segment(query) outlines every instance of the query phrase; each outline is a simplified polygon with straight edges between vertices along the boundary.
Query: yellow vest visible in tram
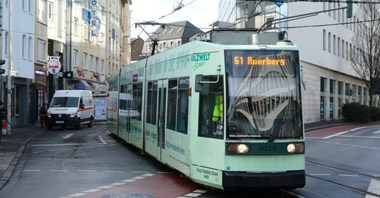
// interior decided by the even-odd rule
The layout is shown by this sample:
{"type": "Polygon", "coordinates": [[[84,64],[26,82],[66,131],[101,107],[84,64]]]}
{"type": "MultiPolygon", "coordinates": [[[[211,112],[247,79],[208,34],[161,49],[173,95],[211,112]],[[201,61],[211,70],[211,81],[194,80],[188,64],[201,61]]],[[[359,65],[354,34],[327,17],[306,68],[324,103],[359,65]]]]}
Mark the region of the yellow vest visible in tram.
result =
{"type": "Polygon", "coordinates": [[[215,102],[213,114],[213,119],[212,117],[213,122],[216,122],[220,120],[223,116],[223,96],[221,95],[216,95],[215,98],[215,102]]]}

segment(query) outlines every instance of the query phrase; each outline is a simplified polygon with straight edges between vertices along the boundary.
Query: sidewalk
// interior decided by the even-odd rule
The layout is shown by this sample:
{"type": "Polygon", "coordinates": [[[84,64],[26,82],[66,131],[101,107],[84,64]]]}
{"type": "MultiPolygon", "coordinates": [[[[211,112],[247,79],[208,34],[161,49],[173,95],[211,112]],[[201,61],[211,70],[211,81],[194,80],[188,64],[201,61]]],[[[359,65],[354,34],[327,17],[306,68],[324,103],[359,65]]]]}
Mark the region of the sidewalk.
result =
{"type": "Polygon", "coordinates": [[[27,126],[21,127],[16,127],[11,129],[11,135],[1,135],[0,148],[0,191],[5,185],[9,179],[12,175],[15,168],[20,158],[23,153],[27,143],[29,141],[34,137],[46,131],[46,129],[42,129],[33,124],[27,126]]]}
{"type": "MultiPolygon", "coordinates": [[[[23,153],[25,149],[27,143],[34,137],[38,135],[47,131],[45,128],[41,129],[38,125],[33,124],[23,127],[12,128],[12,134],[9,136],[3,135],[1,136],[0,149],[0,191],[4,187],[9,180],[13,173],[13,171],[17,165],[19,160],[23,153]]],[[[329,127],[337,126],[345,124],[341,121],[326,121],[322,122],[305,124],[305,130],[306,132],[329,127]]]]}

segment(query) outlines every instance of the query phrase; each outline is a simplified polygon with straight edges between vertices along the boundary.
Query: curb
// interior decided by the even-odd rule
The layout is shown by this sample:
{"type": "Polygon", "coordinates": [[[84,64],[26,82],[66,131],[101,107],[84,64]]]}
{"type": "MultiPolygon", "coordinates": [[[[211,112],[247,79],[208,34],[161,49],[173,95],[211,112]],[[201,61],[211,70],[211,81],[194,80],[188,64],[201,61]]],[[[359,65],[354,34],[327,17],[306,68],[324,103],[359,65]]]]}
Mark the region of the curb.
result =
{"type": "Polygon", "coordinates": [[[11,162],[7,168],[3,173],[0,178],[0,190],[2,190],[6,185],[8,183],[14,172],[14,171],[19,163],[20,160],[24,152],[29,141],[35,137],[43,133],[42,131],[31,136],[26,140],[22,143],[20,145],[14,157],[11,162]]]}

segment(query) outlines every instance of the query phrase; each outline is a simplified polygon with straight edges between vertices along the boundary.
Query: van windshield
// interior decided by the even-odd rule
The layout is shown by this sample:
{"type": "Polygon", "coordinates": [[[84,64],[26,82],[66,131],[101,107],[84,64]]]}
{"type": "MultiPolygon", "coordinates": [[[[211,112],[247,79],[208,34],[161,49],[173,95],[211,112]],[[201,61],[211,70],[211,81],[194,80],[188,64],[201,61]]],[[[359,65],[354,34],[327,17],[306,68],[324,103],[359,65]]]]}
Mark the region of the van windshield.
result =
{"type": "Polygon", "coordinates": [[[53,97],[51,102],[50,107],[78,107],[79,102],[79,98],[77,97],[53,97]]]}

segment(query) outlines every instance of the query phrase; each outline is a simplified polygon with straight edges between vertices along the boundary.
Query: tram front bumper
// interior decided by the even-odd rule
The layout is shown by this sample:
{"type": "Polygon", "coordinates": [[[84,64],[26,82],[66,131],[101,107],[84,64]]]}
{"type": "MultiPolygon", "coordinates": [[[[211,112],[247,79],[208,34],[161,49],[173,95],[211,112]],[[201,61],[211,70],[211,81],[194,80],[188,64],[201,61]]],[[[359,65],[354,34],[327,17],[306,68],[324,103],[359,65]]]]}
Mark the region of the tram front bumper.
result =
{"type": "Polygon", "coordinates": [[[280,173],[260,173],[224,172],[223,175],[223,188],[227,190],[230,189],[240,189],[263,188],[301,188],[305,186],[305,173],[304,169],[299,171],[292,171],[280,173]]]}

